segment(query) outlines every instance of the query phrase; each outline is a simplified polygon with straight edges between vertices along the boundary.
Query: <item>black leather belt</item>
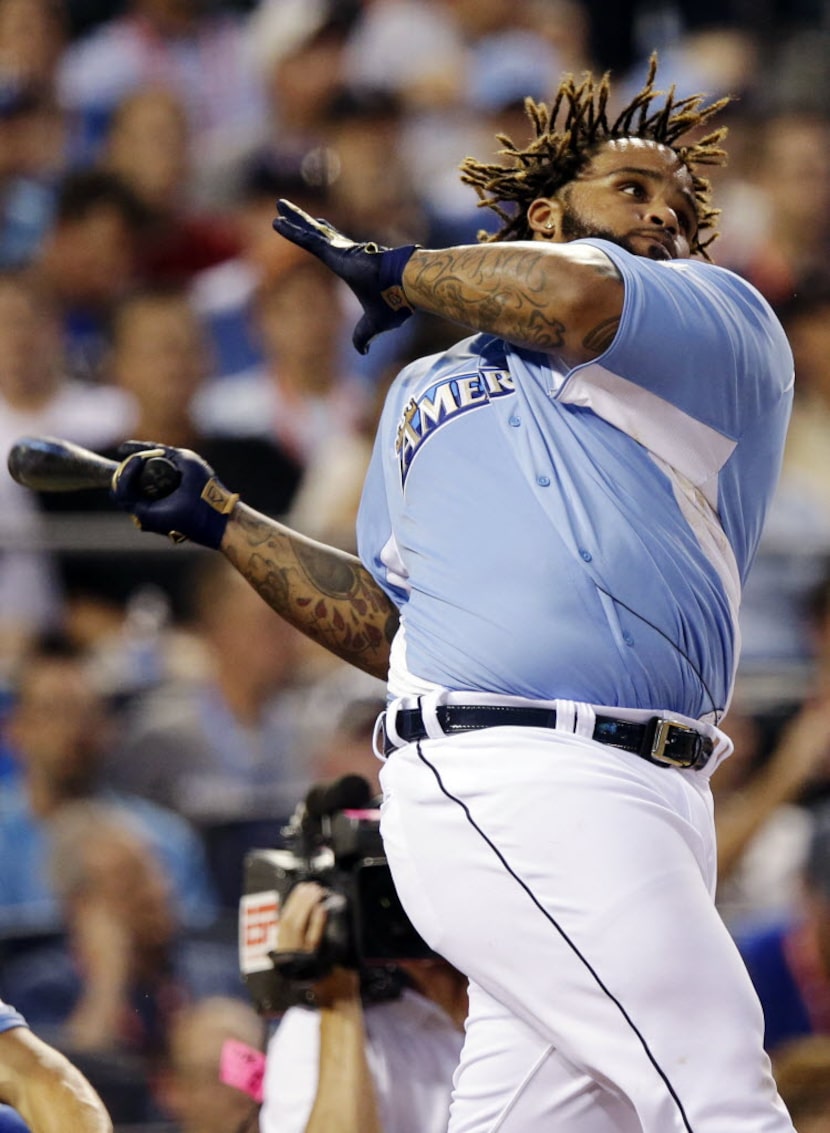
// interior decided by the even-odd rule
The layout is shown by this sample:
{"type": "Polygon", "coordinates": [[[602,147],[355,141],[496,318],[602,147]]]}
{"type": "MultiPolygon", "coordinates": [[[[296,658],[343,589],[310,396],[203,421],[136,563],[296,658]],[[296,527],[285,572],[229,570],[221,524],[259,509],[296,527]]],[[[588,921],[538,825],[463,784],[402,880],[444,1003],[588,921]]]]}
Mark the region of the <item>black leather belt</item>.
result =
{"type": "MultiPolygon", "coordinates": [[[[643,722],[633,722],[597,715],[593,733],[594,740],[638,755],[660,766],[699,769],[705,766],[714,751],[713,741],[690,726],[657,715],[643,722]]],[[[538,707],[506,706],[439,705],[436,710],[437,720],[443,732],[448,735],[500,726],[556,727],[556,710],[538,707]]],[[[397,710],[394,717],[394,726],[401,743],[392,742],[384,727],[384,753],[389,756],[399,745],[428,738],[420,708],[397,710]]]]}

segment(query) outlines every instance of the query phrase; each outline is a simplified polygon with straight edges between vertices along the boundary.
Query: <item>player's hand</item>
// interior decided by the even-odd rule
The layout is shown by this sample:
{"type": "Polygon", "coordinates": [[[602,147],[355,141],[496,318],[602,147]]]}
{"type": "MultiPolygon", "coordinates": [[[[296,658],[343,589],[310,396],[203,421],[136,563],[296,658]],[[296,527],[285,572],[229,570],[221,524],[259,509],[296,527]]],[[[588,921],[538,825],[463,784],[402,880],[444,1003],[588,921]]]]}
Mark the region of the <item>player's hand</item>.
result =
{"type": "Polygon", "coordinates": [[[239,497],[226,489],[216,477],[213,469],[193,451],[148,442],[130,441],[121,446],[121,452],[127,454],[114,475],[111,494],[117,505],[132,515],[142,530],[168,535],[175,542],[189,541],[215,549],[219,548],[231,512],[239,497]],[[141,471],[144,463],[153,456],[163,456],[171,461],[181,474],[180,482],[170,494],[158,499],[147,499],[141,484],[141,471]]]}
{"type": "Polygon", "coordinates": [[[348,238],[323,219],[315,219],[296,206],[285,200],[279,200],[277,217],[273,222],[274,229],[284,237],[315,255],[350,286],[365,312],[355,327],[352,342],[361,355],[366,353],[373,338],[381,332],[398,327],[414,313],[404,294],[402,279],[404,267],[418,246],[411,245],[389,248],[372,243],[359,243],[348,238]]]}

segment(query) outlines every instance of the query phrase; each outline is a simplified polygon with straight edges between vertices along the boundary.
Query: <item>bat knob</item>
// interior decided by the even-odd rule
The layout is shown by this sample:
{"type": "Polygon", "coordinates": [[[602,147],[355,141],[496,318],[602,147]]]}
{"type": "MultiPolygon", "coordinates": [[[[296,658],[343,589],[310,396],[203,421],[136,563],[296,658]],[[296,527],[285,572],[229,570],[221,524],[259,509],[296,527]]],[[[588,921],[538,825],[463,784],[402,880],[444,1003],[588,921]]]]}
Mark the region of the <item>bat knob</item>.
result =
{"type": "Polygon", "coordinates": [[[172,461],[165,457],[155,456],[146,460],[141,470],[139,478],[139,486],[142,497],[149,500],[158,500],[171,494],[179,485],[181,481],[181,472],[172,461]]]}

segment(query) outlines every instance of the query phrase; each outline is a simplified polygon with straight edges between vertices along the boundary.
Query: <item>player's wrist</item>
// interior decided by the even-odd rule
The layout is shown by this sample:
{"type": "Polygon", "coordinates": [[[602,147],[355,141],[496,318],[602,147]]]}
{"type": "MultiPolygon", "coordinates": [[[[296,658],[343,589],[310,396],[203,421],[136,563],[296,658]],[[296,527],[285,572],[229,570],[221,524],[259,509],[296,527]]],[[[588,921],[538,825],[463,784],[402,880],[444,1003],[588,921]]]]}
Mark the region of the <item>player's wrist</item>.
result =
{"type": "Polygon", "coordinates": [[[381,296],[389,307],[396,311],[407,308],[411,311],[412,306],[407,297],[403,280],[405,270],[413,254],[417,251],[419,246],[413,244],[386,249],[381,254],[378,276],[381,296]]]}

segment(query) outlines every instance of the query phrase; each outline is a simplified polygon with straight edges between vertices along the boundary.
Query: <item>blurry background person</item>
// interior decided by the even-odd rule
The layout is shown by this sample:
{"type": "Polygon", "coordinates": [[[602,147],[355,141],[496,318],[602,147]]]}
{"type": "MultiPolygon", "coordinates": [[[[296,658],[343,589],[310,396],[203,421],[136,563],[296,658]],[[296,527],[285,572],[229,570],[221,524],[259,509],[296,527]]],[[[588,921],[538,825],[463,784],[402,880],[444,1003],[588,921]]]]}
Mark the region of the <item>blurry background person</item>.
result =
{"type": "Polygon", "coordinates": [[[340,333],[347,316],[338,279],[328,280],[318,264],[298,262],[256,290],[252,312],[256,333],[263,350],[263,365],[241,375],[221,379],[206,390],[197,407],[205,432],[271,437],[304,468],[341,437],[355,432],[367,406],[366,387],[341,367],[340,333]],[[322,335],[307,316],[310,310],[326,311],[332,327],[322,335]]]}
{"type": "Polygon", "coordinates": [[[814,808],[811,836],[802,874],[802,894],[799,912],[781,923],[736,935],[737,943],[762,1004],[765,1018],[765,1047],[773,1054],[783,1042],[808,1034],[830,1035],[830,802],[814,808]]]}
{"type": "Polygon", "coordinates": [[[130,0],[108,10],[107,17],[72,42],[62,56],[58,72],[58,91],[61,105],[83,125],[74,160],[87,162],[100,145],[112,112],[123,95],[159,81],[177,93],[185,107],[193,137],[193,155],[198,183],[206,192],[216,163],[225,163],[259,128],[262,118],[262,99],[250,62],[243,18],[227,6],[206,5],[199,0],[130,0]]]}
{"type": "Polygon", "coordinates": [[[175,285],[139,288],[122,299],[113,312],[106,372],[109,380],[131,400],[133,411],[129,425],[130,437],[199,449],[221,477],[221,469],[245,485],[244,489],[256,502],[251,505],[270,515],[282,515],[288,510],[300,477],[300,466],[292,452],[271,434],[243,438],[228,435],[230,431],[204,427],[196,419],[194,402],[200,390],[207,384],[213,360],[206,330],[185,291],[175,285]]]}
{"type": "Polygon", "coordinates": [[[146,209],[131,188],[119,176],[102,170],[80,169],[66,174],[58,185],[53,219],[30,263],[30,270],[58,312],[65,355],[65,363],[72,375],[89,382],[101,380],[100,368],[105,346],[107,324],[116,302],[135,282],[138,275],[140,241],[148,223],[146,209]]]}
{"type": "MultiPolygon", "coordinates": [[[[21,1014],[0,1000],[0,1101],[11,1106],[24,1118],[31,1133],[112,1133],[112,1124],[100,1098],[81,1072],[61,1053],[47,1044],[30,1030],[21,1014]]],[[[5,1106],[0,1106],[0,1129],[8,1129],[3,1112],[5,1106]]]]}
{"type": "Polygon", "coordinates": [[[79,800],[64,807],[54,821],[49,867],[62,909],[67,943],[21,953],[6,965],[4,978],[18,990],[18,1005],[38,1032],[48,1037],[83,1068],[104,1099],[115,1122],[153,1120],[159,1115],[153,1085],[167,1049],[172,1022],[181,1006],[215,995],[244,998],[234,945],[186,932],[181,923],[168,878],[155,848],[138,827],[125,823],[121,809],[96,800],[79,800]]]}
{"type": "Polygon", "coordinates": [[[756,230],[758,242],[738,269],[774,304],[786,302],[813,277],[825,273],[830,242],[830,116],[816,104],[812,107],[782,108],[764,116],[758,124],[753,151],[756,160],[755,181],[761,191],[764,214],[756,230]]]}
{"type": "Polygon", "coordinates": [[[830,561],[830,273],[826,273],[806,284],[778,310],[794,353],[796,378],[794,402],[780,477],[744,597],[741,621],[743,644],[742,664],[745,671],[775,671],[782,689],[788,676],[795,685],[809,675],[814,646],[809,599],[825,575],[830,561]]]}
{"type": "Polygon", "coordinates": [[[138,196],[148,213],[147,229],[140,252],[140,273],[144,280],[163,283],[186,283],[193,275],[237,254],[238,242],[231,219],[225,212],[195,207],[190,200],[193,190],[191,160],[192,131],[183,100],[172,88],[161,85],[146,85],[126,95],[117,103],[109,120],[98,164],[121,177],[138,196]]]}
{"type": "Polygon", "coordinates": [[[180,815],[133,794],[108,788],[103,769],[119,740],[115,716],[95,684],[88,658],[83,651],[58,634],[46,636],[34,642],[17,669],[6,729],[10,751],[19,771],[0,784],[0,924],[11,945],[16,935],[61,932],[61,905],[47,870],[55,822],[65,806],[79,799],[106,799],[119,815],[122,825],[142,831],[160,857],[176,898],[178,914],[186,925],[210,925],[216,913],[216,899],[203,846],[194,830],[180,815]]]}
{"type": "Polygon", "coordinates": [[[774,924],[797,913],[800,906],[800,879],[809,845],[812,823],[811,804],[819,794],[830,792],[830,688],[820,688],[780,719],[755,717],[747,707],[742,712],[739,701],[733,701],[728,714],[728,733],[735,744],[735,751],[712,778],[718,841],[718,908],[730,931],[743,934],[767,924],[774,924]]]}
{"type": "Polygon", "coordinates": [[[221,1077],[222,1050],[229,1040],[242,1044],[252,1052],[263,1052],[264,1024],[250,1004],[234,998],[213,996],[182,1007],[174,1017],[168,1038],[167,1056],[157,1084],[157,1092],[163,1111],[174,1119],[176,1133],[254,1133],[259,1103],[241,1089],[225,1083],[221,1077]]]}
{"type": "Polygon", "coordinates": [[[56,70],[67,45],[68,33],[67,8],[71,6],[60,0],[0,0],[0,73],[33,85],[53,97],[56,70]]]}
{"type": "Polygon", "coordinates": [[[327,175],[324,150],[329,107],[332,97],[343,84],[343,63],[345,50],[362,5],[358,0],[263,0],[252,9],[248,27],[251,55],[267,107],[263,130],[245,159],[269,156],[277,164],[291,164],[298,168],[305,166],[309,180],[324,183],[327,175]]]}
{"type": "Polygon", "coordinates": [[[237,256],[196,274],[192,282],[191,297],[208,330],[215,362],[214,377],[221,379],[243,373],[262,362],[262,347],[256,336],[251,317],[253,298],[259,286],[277,278],[289,266],[303,260],[290,241],[278,239],[271,226],[275,201],[288,194],[314,215],[322,211],[327,200],[327,185],[304,176],[301,163],[269,156],[247,160],[235,173],[235,187],[228,214],[240,247],[237,256]]]}
{"type": "MultiPolygon", "coordinates": [[[[34,256],[52,222],[55,203],[55,184],[61,170],[62,144],[62,123],[55,119],[54,110],[41,89],[22,79],[9,77],[0,69],[0,268],[25,267],[34,256]]],[[[0,6],[0,30],[2,26],[3,10],[0,6]]]]}
{"type": "Polygon", "coordinates": [[[817,1035],[789,1041],[780,1046],[773,1060],[773,1071],[780,1094],[799,1133],[830,1133],[830,1037],[817,1035]]]}
{"type": "Polygon", "coordinates": [[[378,695],[372,697],[368,685],[363,695],[356,695],[346,701],[340,711],[335,714],[333,727],[322,737],[315,761],[315,775],[324,780],[336,780],[345,775],[357,774],[367,780],[375,794],[380,794],[378,775],[381,765],[371,747],[378,715],[385,709],[385,699],[378,688],[378,695]]]}
{"type": "Polygon", "coordinates": [[[53,218],[56,184],[66,167],[71,128],[56,100],[55,73],[67,40],[66,5],[60,0],[0,0],[0,183],[0,267],[23,266],[30,261],[53,218]]]}
{"type": "MultiPolygon", "coordinates": [[[[194,399],[207,380],[212,358],[205,329],[184,289],[177,285],[148,285],[132,290],[114,305],[107,331],[107,350],[101,365],[106,388],[122,399],[126,410],[119,437],[95,449],[114,459],[120,459],[118,443],[132,437],[184,446],[202,452],[218,473],[241,485],[258,511],[279,516],[289,507],[301,476],[300,465],[269,436],[245,437],[208,435],[195,420],[194,399]]],[[[192,556],[162,545],[156,555],[136,557],[118,550],[91,556],[83,550],[62,552],[58,559],[64,593],[74,609],[92,599],[109,604],[126,615],[130,600],[151,584],[166,598],[170,617],[181,618],[185,609],[192,556]]],[[[102,523],[107,516],[117,524],[121,517],[106,492],[41,493],[41,507],[67,521],[93,516],[102,523]]]]}
{"type": "MultiPolygon", "coordinates": [[[[224,908],[236,910],[241,885],[243,855],[250,846],[271,843],[313,777],[312,761],[299,724],[299,707],[308,695],[300,667],[300,634],[262,604],[255,592],[222,558],[210,556],[197,562],[191,581],[192,615],[188,624],[202,648],[206,665],[194,678],[169,682],[134,701],[125,723],[125,743],[110,767],[110,780],[119,787],[179,812],[201,831],[224,908]]],[[[319,714],[320,701],[309,708],[319,714]]]]}
{"type": "MultiPolygon", "coordinates": [[[[23,435],[54,434],[93,448],[106,445],[123,435],[130,409],[127,396],[110,388],[92,388],[67,376],[57,309],[40,288],[22,271],[0,272],[0,457],[4,470],[12,444],[23,435]]],[[[43,548],[43,526],[36,496],[5,475],[0,478],[0,667],[4,679],[29,636],[55,624],[60,612],[61,587],[54,560],[43,548]]]]}

